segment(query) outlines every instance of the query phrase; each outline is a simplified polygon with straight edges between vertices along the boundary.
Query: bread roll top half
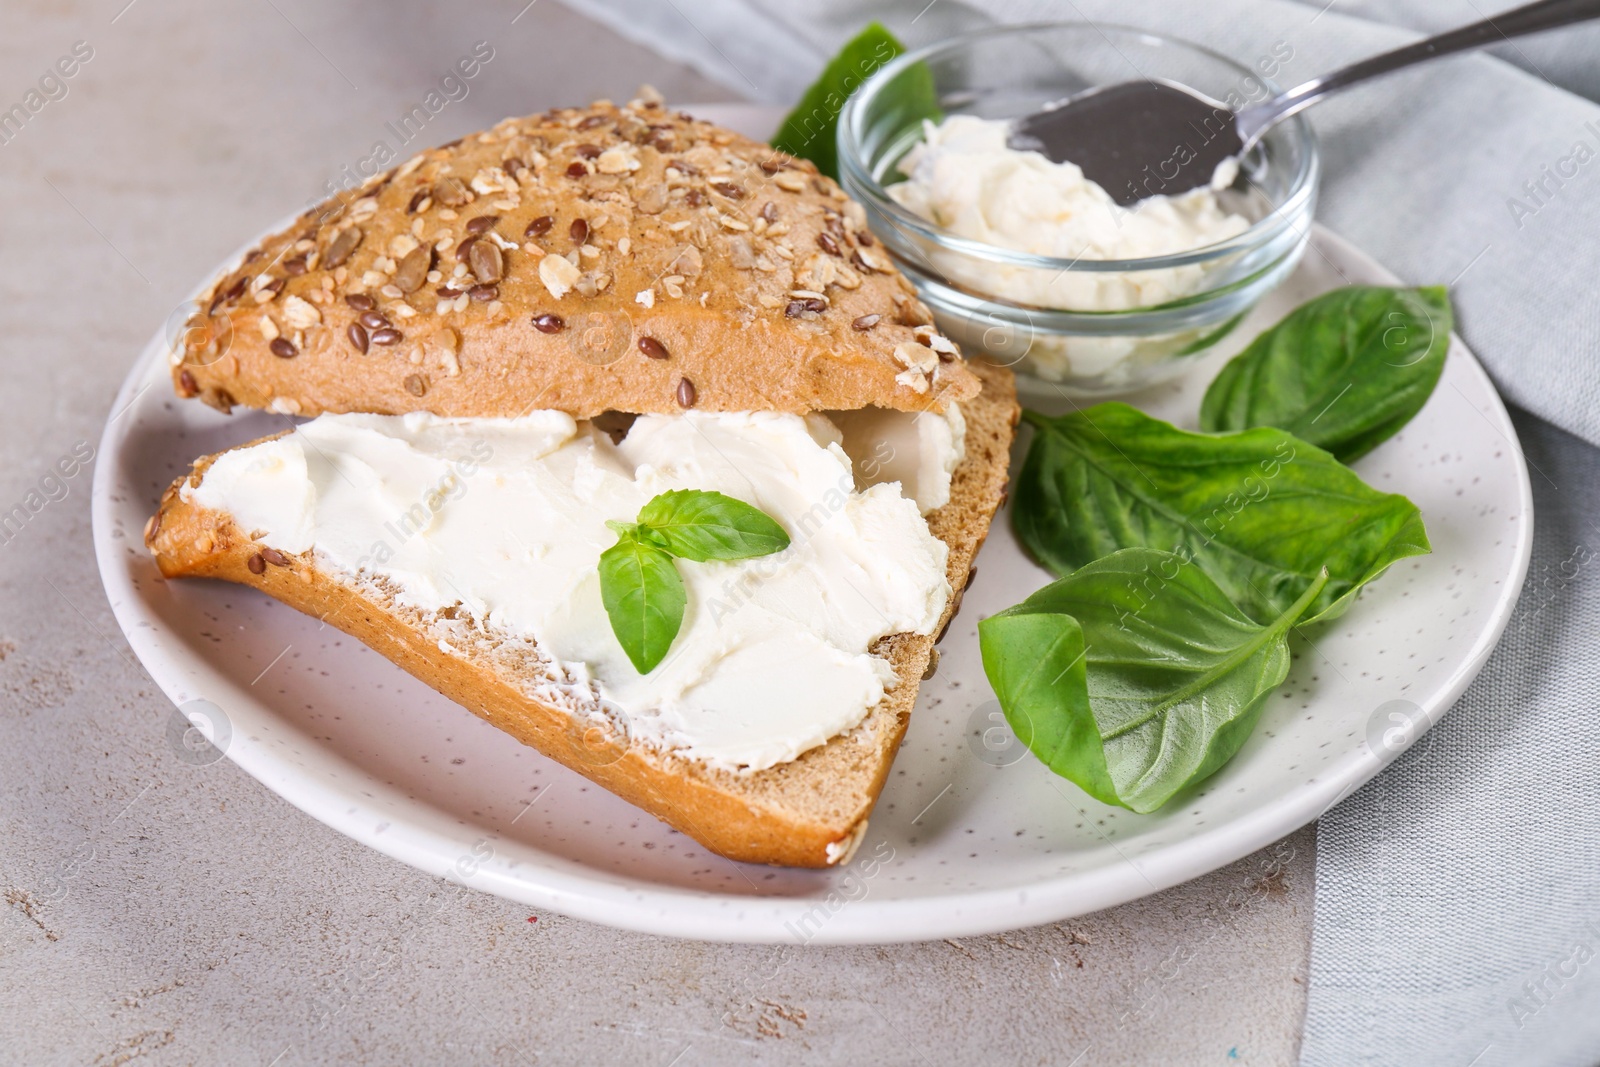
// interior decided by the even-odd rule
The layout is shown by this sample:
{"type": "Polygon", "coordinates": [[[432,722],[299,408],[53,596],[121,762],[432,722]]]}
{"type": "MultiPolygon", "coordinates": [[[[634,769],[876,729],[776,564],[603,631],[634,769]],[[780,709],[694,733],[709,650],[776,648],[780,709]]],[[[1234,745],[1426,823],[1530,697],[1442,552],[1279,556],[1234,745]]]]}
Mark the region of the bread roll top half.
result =
{"type": "Polygon", "coordinates": [[[305,213],[291,227],[261,242],[207,290],[172,357],[176,392],[226,411],[237,405],[308,417],[326,412],[428,413],[456,417],[509,417],[545,407],[586,419],[604,412],[771,410],[798,413],[871,407],[932,411],[976,395],[980,384],[867,226],[864,210],[810,163],[646,99],[506,119],[492,129],[414,156],[305,213]]]}

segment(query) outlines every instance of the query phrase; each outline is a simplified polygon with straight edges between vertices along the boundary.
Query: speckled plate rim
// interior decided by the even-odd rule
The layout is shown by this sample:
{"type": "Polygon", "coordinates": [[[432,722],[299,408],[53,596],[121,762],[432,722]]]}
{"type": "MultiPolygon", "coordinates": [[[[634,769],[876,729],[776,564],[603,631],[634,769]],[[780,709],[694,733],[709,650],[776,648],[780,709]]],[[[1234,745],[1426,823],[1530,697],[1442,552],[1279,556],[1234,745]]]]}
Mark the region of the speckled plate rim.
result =
{"type": "MultiPolygon", "coordinates": [[[[170,380],[164,330],[146,345],[118,394],[102,437],[93,483],[92,520],[97,560],[111,607],[132,649],[158,686],[179,706],[201,695],[228,706],[235,734],[226,756],[297,808],[347,836],[411,866],[518,902],[621,928],[685,938],[758,943],[795,942],[794,924],[814,911],[822,897],[767,897],[716,893],[629,880],[473,827],[376,780],[329,752],[313,751],[308,758],[287,759],[265,738],[274,732],[274,711],[184,646],[135,586],[122,558],[128,545],[113,535],[116,519],[114,472],[132,422],[121,418],[145,392],[170,380]],[[496,852],[465,880],[454,872],[472,842],[487,836],[496,852]]],[[[1041,879],[1030,887],[964,891],[912,899],[860,899],[837,911],[808,944],[870,944],[971,936],[1057,921],[1134,900],[1218,869],[1302,827],[1376,775],[1386,764],[1361,744],[1301,786],[1225,823],[1106,867],[1041,879]]],[[[1486,373],[1457,337],[1464,398],[1482,413],[1513,449],[1518,493],[1513,565],[1481,630],[1445,678],[1416,701],[1430,727],[1453,705],[1482,668],[1509,621],[1528,567],[1532,544],[1531,484],[1514,427],[1486,373]]],[[[1398,285],[1398,279],[1350,244],[1316,225],[1311,240],[1351,270],[1352,281],[1398,285]]],[[[758,110],[729,108],[716,119],[736,126],[735,112],[758,110]]]]}

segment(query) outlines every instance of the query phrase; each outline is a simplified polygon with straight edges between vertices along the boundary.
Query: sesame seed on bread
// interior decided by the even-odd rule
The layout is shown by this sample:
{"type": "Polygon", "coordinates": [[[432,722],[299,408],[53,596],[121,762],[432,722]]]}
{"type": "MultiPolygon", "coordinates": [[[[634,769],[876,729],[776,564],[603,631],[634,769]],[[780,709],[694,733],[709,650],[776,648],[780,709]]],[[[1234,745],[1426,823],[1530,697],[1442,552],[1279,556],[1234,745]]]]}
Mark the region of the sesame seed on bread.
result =
{"type": "Polygon", "coordinates": [[[799,413],[865,407],[924,410],[977,395],[979,382],[868,230],[863,210],[809,162],[641,98],[619,107],[607,102],[503,121],[493,129],[420,154],[317,208],[251,251],[205,294],[172,366],[176,391],[226,411],[238,405],[298,415],[353,411],[474,417],[515,416],[534,408],[560,409],[583,419],[606,411],[773,410],[799,413]]]}

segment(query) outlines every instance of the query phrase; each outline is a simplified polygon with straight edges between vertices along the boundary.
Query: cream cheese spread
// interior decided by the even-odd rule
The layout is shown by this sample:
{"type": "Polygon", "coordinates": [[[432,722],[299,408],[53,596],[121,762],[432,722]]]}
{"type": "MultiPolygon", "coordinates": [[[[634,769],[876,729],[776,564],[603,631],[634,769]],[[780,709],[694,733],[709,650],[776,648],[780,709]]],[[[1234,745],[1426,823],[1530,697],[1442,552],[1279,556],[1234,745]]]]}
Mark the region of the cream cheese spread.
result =
{"type": "MultiPolygon", "coordinates": [[[[1124,208],[1071,162],[1057,163],[1038,152],[1008,146],[1009,123],[956,114],[937,124],[925,122],[924,139],[909,151],[900,166],[908,180],[887,187],[890,195],[904,207],[960,237],[1020,252],[1069,260],[1129,260],[1187,252],[1231,238],[1249,229],[1250,220],[1223,207],[1216,188],[1198,188],[1176,197],[1154,196],[1124,208]]],[[[1197,293],[1205,286],[1209,264],[1195,264],[1137,271],[1055,270],[994,263],[945,249],[931,252],[941,271],[973,290],[1026,306],[1088,312],[1113,312],[1160,305],[1197,293]]],[[[1049,378],[1103,374],[1136,351],[1136,340],[1122,337],[1060,339],[1041,335],[1030,354],[1037,373],[1049,378]]],[[[1232,182],[1232,171],[1223,166],[1213,184],[1232,182]]]]}
{"type": "Polygon", "coordinates": [[[641,416],[620,442],[560,412],[538,411],[517,419],[449,419],[426,415],[324,415],[282,437],[221,455],[184,497],[198,505],[233,514],[236,525],[266,546],[297,554],[313,551],[320,564],[346,576],[376,578],[404,605],[428,612],[456,608],[491,632],[528,637],[625,717],[632,737],[726,769],[760,769],[784,762],[857,726],[897,680],[889,663],[869,650],[880,637],[899,632],[932,633],[948,603],[947,546],[931,534],[922,513],[949,500],[950,473],[960,460],[964,433],[958,409],[943,415],[868,411],[830,418],[759,412],[641,416]],[[605,520],[631,521],[650,498],[670,489],[716,490],[758,507],[784,526],[793,541],[782,553],[739,562],[677,562],[689,595],[683,625],[665,660],[646,676],[635,672],[612,632],[600,598],[597,559],[616,539],[605,520]]]}
{"type": "MultiPolygon", "coordinates": [[[[1176,197],[1154,196],[1124,208],[1071,162],[1056,163],[1040,153],[1008,146],[1009,123],[955,114],[939,124],[925,123],[925,139],[912,149],[900,166],[909,179],[888,188],[899,203],[958,236],[1022,252],[1065,259],[1134,259],[1185,252],[1235,236],[1250,226],[1245,217],[1225,211],[1212,188],[1198,188],[1176,197]]],[[[1177,268],[1125,274],[1020,270],[996,265],[985,290],[1013,301],[1047,307],[1092,311],[1113,311],[1162,303],[1189,294],[1200,279],[1200,271],[1177,268]]]]}
{"type": "Polygon", "coordinates": [[[828,413],[828,419],[841,433],[843,450],[852,459],[857,481],[862,486],[886,482],[898,482],[904,495],[915,501],[924,514],[945,505],[949,501],[952,473],[965,455],[965,422],[958,405],[951,402],[942,415],[930,411],[913,414],[872,407],[828,413]]]}

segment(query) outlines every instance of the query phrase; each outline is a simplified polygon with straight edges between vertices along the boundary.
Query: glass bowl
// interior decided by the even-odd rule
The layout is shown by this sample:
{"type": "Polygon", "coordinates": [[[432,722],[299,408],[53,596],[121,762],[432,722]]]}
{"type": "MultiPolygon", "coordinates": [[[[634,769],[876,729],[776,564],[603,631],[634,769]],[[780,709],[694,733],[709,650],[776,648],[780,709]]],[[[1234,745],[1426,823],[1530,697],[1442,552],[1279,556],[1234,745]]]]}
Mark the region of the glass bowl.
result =
{"type": "Polygon", "coordinates": [[[844,105],[838,131],[841,184],[866,209],[870,226],[934,312],[941,328],[967,349],[1013,367],[1023,389],[1091,396],[1127,392],[1176,375],[1227,333],[1265,294],[1291,274],[1308,240],[1321,172],[1313,134],[1301,117],[1282,122],[1242,160],[1236,181],[1218,194],[1224,208],[1251,223],[1235,237],[1176,254],[1122,260],[1040,256],[958,236],[900,204],[887,190],[905,177],[899,163],[924,136],[920,115],[905,102],[930,81],[944,114],[1012,119],[1095,86],[1145,78],[1177,82],[1236,108],[1279,91],[1262,73],[1195,45],[1131,28],[1082,23],[1051,23],[999,27],[904,54],[874,74],[844,105]]]}

